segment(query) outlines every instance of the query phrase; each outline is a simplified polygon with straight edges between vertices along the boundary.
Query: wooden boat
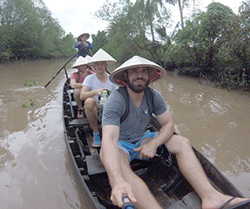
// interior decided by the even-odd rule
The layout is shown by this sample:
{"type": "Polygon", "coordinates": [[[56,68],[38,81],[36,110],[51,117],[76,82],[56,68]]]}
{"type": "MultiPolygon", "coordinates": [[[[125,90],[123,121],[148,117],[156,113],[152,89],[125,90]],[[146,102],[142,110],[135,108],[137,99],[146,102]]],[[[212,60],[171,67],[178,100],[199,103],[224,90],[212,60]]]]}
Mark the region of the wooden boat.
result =
{"type": "MultiPolygon", "coordinates": [[[[111,190],[106,172],[101,163],[98,155],[100,150],[92,147],[92,131],[86,118],[80,119],[76,119],[77,106],[72,96],[73,90],[71,89],[68,81],[66,81],[63,88],[63,113],[65,125],[65,137],[67,146],[78,177],[81,183],[81,187],[84,191],[83,195],[89,199],[88,208],[107,208],[109,209],[118,208],[112,204],[109,198],[111,190]]],[[[163,208],[178,209],[199,209],[201,202],[198,196],[180,172],[177,165],[175,156],[170,156],[162,146],[158,151],[158,155],[159,156],[148,162],[142,161],[134,161],[131,165],[135,173],[144,180],[163,208]]],[[[200,161],[212,185],[220,191],[231,196],[244,197],[218,169],[214,166],[200,153],[194,148],[195,153],[200,161]]],[[[160,126],[156,119],[153,116],[148,128],[153,131],[159,130],[160,126]]],[[[242,209],[247,208],[246,206],[241,206],[242,209]]]]}

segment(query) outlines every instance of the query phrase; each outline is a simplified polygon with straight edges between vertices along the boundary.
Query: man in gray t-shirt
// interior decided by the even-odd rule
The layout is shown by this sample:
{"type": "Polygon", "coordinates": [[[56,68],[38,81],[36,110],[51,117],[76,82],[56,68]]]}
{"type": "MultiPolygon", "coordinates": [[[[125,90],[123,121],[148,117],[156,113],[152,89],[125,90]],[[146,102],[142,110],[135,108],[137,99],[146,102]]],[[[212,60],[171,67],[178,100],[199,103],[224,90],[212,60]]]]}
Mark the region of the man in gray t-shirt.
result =
{"type": "Polygon", "coordinates": [[[120,122],[126,108],[126,101],[117,89],[113,92],[104,105],[102,125],[102,144],[101,159],[108,175],[110,184],[112,188],[111,195],[111,201],[116,205],[122,207],[123,203],[122,198],[125,194],[135,204],[136,208],[147,208],[160,209],[161,207],[144,182],[134,173],[130,167],[130,161],[136,159],[147,160],[154,157],[159,146],[164,144],[170,153],[175,155],[181,172],[195,190],[202,200],[201,208],[224,208],[224,205],[231,206],[247,200],[243,198],[233,198],[218,191],[212,186],[193,151],[190,141],[186,138],[180,135],[174,135],[174,124],[171,116],[165,105],[165,103],[159,92],[152,89],[153,111],[149,102],[148,91],[148,84],[160,78],[166,72],[163,68],[156,64],[148,60],[138,56],[134,56],[119,67],[110,75],[110,80],[116,84],[124,85],[129,96],[129,112],[126,119],[120,122]],[[151,112],[155,114],[157,119],[162,127],[159,132],[149,132],[143,133],[149,121],[151,112]]]}
{"type": "MultiPolygon", "coordinates": [[[[120,94],[118,90],[115,90],[110,96],[106,102],[105,105],[102,117],[103,117],[102,121],[102,125],[115,125],[120,127],[120,131],[119,140],[125,141],[131,143],[137,142],[141,139],[144,134],[145,129],[148,124],[150,120],[151,115],[149,111],[148,103],[147,103],[145,95],[144,96],[141,105],[137,108],[131,100],[129,100],[130,110],[128,114],[126,119],[120,125],[120,119],[124,113],[126,108],[126,102],[124,97],[120,94]]],[[[154,101],[154,108],[153,112],[156,116],[163,114],[167,110],[164,99],[158,91],[151,89],[153,95],[154,101]]]]}

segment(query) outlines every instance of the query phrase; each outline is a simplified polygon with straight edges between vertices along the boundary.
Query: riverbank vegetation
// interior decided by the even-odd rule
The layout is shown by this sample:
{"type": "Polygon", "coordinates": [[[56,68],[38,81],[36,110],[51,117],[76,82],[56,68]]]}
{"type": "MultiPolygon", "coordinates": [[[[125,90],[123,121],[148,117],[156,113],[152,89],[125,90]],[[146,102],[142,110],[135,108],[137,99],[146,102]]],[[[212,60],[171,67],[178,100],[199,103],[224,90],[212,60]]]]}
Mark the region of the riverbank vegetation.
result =
{"type": "MultiPolygon", "coordinates": [[[[177,74],[199,77],[200,81],[229,89],[235,89],[250,90],[250,85],[250,38],[249,34],[250,28],[250,0],[243,0],[236,15],[231,8],[216,2],[212,3],[203,11],[191,6],[195,1],[187,0],[137,0],[132,2],[128,0],[117,0],[117,3],[106,2],[96,13],[97,17],[108,23],[108,29],[92,35],[93,53],[101,47],[122,63],[134,55],[139,55],[154,61],[177,74]],[[178,8],[174,13],[179,13],[178,18],[171,13],[170,6],[178,8]],[[185,16],[185,10],[189,6],[190,13],[185,16]],[[179,23],[175,19],[180,19],[179,23]]],[[[66,57],[70,57],[77,52],[74,47],[75,39],[72,34],[65,35],[65,31],[61,27],[56,19],[52,18],[51,13],[42,0],[1,0],[0,5],[0,63],[6,61],[13,60],[66,57]]]]}
{"type": "Polygon", "coordinates": [[[231,8],[220,3],[212,2],[204,12],[197,10],[188,18],[183,21],[183,8],[188,4],[188,0],[181,1],[141,0],[137,0],[134,4],[129,1],[122,1],[112,4],[106,3],[95,15],[108,23],[109,27],[104,36],[104,31],[99,31],[97,35],[92,35],[94,47],[101,40],[105,40],[101,46],[110,53],[117,59],[122,62],[128,59],[135,54],[143,56],[155,61],[163,66],[167,69],[179,74],[199,77],[202,82],[211,83],[216,86],[220,86],[229,90],[236,89],[249,90],[250,80],[250,38],[249,34],[250,28],[250,1],[247,0],[241,3],[238,14],[234,13],[231,8]],[[171,31],[171,13],[167,9],[170,4],[178,6],[182,22],[181,26],[177,25],[171,31]]]}
{"type": "Polygon", "coordinates": [[[2,62],[14,60],[31,60],[41,58],[47,58],[68,57],[73,55],[76,51],[73,46],[75,42],[75,40],[72,34],[65,35],[65,31],[61,27],[56,19],[52,18],[51,13],[46,6],[41,0],[0,0],[0,63],[2,62]]]}

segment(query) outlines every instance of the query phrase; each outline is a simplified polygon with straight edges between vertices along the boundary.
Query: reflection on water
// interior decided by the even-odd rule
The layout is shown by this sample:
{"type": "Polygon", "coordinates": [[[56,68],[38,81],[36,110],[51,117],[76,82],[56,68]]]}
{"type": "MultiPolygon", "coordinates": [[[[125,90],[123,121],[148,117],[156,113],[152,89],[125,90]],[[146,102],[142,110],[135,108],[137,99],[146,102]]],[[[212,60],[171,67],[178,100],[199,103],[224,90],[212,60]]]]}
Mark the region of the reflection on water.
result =
{"type": "Polygon", "coordinates": [[[220,99],[222,98],[216,98],[215,96],[214,100],[210,100],[207,106],[208,110],[209,108],[211,112],[214,113],[214,117],[219,116],[223,116],[227,114],[228,112],[228,108],[224,105],[226,104],[223,104],[221,100],[220,99]],[[223,105],[221,105],[222,103],[223,105]]]}
{"type": "MultiPolygon", "coordinates": [[[[13,208],[80,208],[84,209],[88,208],[87,203],[77,185],[72,164],[69,158],[63,136],[62,105],[62,88],[65,77],[61,72],[46,90],[43,86],[49,81],[67,60],[51,60],[49,61],[23,62],[0,66],[1,77],[0,82],[0,123],[1,127],[0,136],[0,197],[1,207],[6,209],[13,208]],[[25,80],[33,80],[37,82],[37,86],[29,87],[24,86],[25,80]],[[37,105],[31,108],[21,106],[31,100],[37,105]]],[[[176,77],[170,73],[161,81],[151,84],[162,93],[175,122],[177,131],[189,138],[193,145],[212,161],[246,196],[250,196],[250,156],[249,152],[250,142],[249,138],[250,106],[250,94],[242,95],[236,92],[230,92],[201,85],[197,80],[183,77],[176,77]]]]}

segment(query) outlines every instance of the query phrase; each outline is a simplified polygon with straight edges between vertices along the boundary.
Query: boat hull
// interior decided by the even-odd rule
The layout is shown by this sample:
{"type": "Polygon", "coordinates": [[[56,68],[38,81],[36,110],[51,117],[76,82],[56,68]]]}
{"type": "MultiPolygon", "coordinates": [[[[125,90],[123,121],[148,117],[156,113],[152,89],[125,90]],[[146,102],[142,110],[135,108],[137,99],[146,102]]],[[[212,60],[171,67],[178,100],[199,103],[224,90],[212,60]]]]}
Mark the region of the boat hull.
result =
{"type": "MultiPolygon", "coordinates": [[[[111,189],[109,183],[107,175],[104,168],[101,163],[99,156],[99,149],[93,148],[91,144],[92,136],[92,131],[86,118],[80,119],[75,118],[77,109],[76,104],[73,98],[73,93],[68,81],[66,81],[63,88],[63,105],[64,127],[65,139],[72,162],[75,169],[76,175],[79,182],[79,187],[83,190],[82,195],[88,199],[88,208],[118,208],[111,203],[110,198],[111,189]]],[[[137,175],[145,181],[149,188],[163,208],[194,209],[200,208],[201,202],[198,196],[183,176],[178,168],[175,156],[168,153],[164,146],[162,146],[157,150],[160,157],[156,157],[148,162],[139,160],[131,162],[131,167],[137,175]]],[[[244,197],[219,170],[199,152],[195,148],[194,151],[213,186],[220,191],[226,194],[233,196],[244,197]]],[[[160,129],[160,125],[156,119],[157,118],[152,117],[150,123],[147,128],[152,131],[156,131],[160,129]]]]}

